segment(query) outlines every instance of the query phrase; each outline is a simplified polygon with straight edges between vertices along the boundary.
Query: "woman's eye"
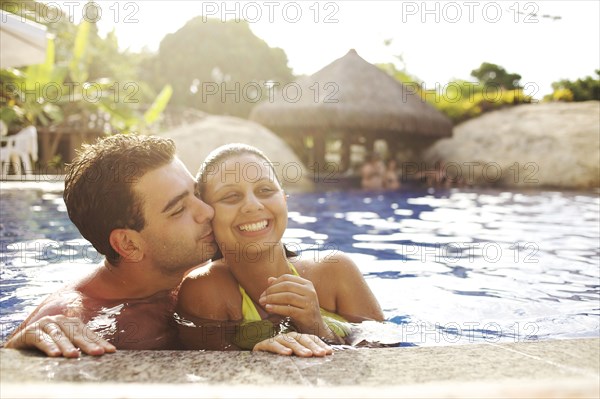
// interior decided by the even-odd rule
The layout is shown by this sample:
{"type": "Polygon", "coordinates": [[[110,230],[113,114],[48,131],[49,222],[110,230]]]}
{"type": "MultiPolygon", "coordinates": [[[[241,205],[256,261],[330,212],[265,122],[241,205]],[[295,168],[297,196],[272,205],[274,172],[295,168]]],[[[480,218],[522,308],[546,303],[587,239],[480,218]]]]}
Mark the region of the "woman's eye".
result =
{"type": "Polygon", "coordinates": [[[275,191],[275,190],[269,187],[264,187],[260,189],[259,192],[264,193],[270,193],[274,191],[275,191]]]}
{"type": "Polygon", "coordinates": [[[233,194],[224,195],[226,196],[222,197],[222,201],[234,201],[239,198],[239,194],[235,193],[231,193],[233,194]]]}

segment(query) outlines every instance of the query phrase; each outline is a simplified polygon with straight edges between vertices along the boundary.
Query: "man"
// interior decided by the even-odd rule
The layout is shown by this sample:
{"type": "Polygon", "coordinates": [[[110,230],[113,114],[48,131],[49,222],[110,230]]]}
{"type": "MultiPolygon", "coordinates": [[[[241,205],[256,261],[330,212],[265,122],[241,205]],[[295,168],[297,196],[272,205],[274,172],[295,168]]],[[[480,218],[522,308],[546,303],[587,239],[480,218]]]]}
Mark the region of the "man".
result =
{"type": "Polygon", "coordinates": [[[78,357],[79,350],[91,355],[98,355],[118,349],[172,349],[177,347],[173,315],[178,287],[187,271],[211,258],[216,249],[211,224],[214,210],[195,196],[195,180],[175,154],[175,146],[171,140],[149,136],[115,135],[84,147],[70,166],[65,182],[64,199],[70,218],[82,234],[107,260],[87,276],[48,297],[21,325],[5,344],[6,348],[37,348],[51,356],[78,357]]]}

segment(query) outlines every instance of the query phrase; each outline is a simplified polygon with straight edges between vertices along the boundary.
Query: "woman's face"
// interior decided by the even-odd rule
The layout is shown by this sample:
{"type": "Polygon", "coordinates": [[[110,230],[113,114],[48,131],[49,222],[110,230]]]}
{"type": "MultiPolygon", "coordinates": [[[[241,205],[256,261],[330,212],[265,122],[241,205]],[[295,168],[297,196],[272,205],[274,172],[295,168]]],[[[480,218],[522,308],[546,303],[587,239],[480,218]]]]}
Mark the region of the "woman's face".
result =
{"type": "Polygon", "coordinates": [[[205,185],[203,189],[203,200],[214,208],[215,216],[212,223],[215,236],[222,253],[227,257],[235,254],[250,258],[255,255],[266,250],[273,250],[280,241],[287,226],[287,207],[284,193],[277,180],[271,167],[268,162],[253,154],[240,154],[226,159],[218,164],[212,174],[207,176],[205,185]]]}

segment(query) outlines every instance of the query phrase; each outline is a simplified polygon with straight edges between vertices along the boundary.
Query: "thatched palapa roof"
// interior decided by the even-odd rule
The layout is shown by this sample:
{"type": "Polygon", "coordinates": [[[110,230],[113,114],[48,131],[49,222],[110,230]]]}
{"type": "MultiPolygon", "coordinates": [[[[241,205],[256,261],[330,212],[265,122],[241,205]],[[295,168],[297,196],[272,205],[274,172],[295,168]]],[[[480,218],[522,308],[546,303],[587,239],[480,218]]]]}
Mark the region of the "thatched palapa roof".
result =
{"type": "Polygon", "coordinates": [[[336,60],[309,77],[299,79],[294,86],[288,85],[287,94],[278,92],[273,102],[267,101],[255,106],[249,118],[279,132],[336,131],[351,131],[368,133],[388,133],[425,136],[430,138],[452,136],[452,122],[440,112],[419,97],[414,88],[406,87],[375,66],[369,63],[359,56],[355,50],[351,50],[344,56],[336,60]],[[301,88],[301,95],[296,98],[297,86],[301,88]]]}

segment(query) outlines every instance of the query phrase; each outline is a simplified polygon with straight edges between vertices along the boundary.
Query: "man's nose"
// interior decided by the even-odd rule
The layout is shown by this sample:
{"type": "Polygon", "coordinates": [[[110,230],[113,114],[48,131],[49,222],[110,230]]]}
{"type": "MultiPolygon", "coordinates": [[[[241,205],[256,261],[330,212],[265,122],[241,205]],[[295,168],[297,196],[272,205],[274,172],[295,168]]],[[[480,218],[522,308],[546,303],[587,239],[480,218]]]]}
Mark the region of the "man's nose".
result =
{"type": "Polygon", "coordinates": [[[212,221],[214,217],[214,209],[199,198],[196,198],[196,203],[195,218],[197,222],[201,224],[212,221]]]}

